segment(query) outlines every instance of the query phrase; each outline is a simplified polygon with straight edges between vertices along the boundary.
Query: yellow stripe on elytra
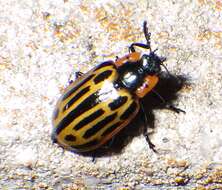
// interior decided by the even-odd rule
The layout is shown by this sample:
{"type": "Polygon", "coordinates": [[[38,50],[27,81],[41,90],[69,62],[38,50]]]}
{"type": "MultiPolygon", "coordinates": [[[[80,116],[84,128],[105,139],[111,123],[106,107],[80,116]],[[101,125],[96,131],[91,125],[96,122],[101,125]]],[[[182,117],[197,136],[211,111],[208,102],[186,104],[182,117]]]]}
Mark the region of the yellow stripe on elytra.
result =
{"type": "MultiPolygon", "coordinates": [[[[59,137],[63,139],[68,134],[72,134],[77,137],[76,141],[71,144],[74,145],[83,144],[93,139],[95,137],[93,136],[87,139],[85,139],[82,137],[86,131],[103,119],[103,115],[102,117],[99,117],[91,122],[87,125],[86,125],[80,129],[76,131],[77,130],[73,130],[73,127],[78,123],[84,118],[90,115],[96,111],[101,108],[105,111],[104,115],[109,111],[104,103],[101,103],[99,104],[81,115],[82,116],[78,117],[59,134],[59,137]]],[[[113,100],[109,100],[108,103],[112,101],[113,100]]]]}
{"type": "MultiPolygon", "coordinates": [[[[89,110],[78,117],[72,122],[64,129],[63,129],[59,135],[59,138],[64,138],[66,134],[71,133],[72,133],[73,127],[84,118],[88,116],[95,111],[99,109],[99,107],[106,107],[108,106],[104,106],[103,103],[101,103],[89,110]]],[[[78,100],[68,109],[59,116],[60,117],[58,123],[57,121],[57,125],[61,120],[65,118],[69,112],[76,108],[81,102],[91,94],[99,90],[103,84],[104,83],[100,83],[96,85],[92,85],[90,91],[88,92],[84,95],[78,100]]],[[[76,93],[92,83],[94,78],[93,78],[85,84],[76,92],[72,95],[72,97],[69,97],[69,100],[74,96],[76,95],[76,93]]],[[[107,80],[111,81],[112,82],[116,77],[116,73],[112,66],[111,68],[110,66],[110,70],[113,70],[112,74],[107,80]]],[[[91,127],[90,126],[86,129],[85,127],[74,134],[74,136],[80,137],[81,135],[82,137],[83,130],[86,130],[91,127]]],[[[68,101],[63,101],[62,103],[61,101],[59,107],[64,107],[65,105],[68,101]]],[[[107,67],[98,70],[101,71],[97,73],[100,73],[104,71],[107,70],[107,67]]],[[[110,97],[110,100],[105,102],[112,102],[112,97],[110,97]]],[[[97,122],[98,118],[95,122],[96,124],[97,122]]],[[[77,138],[76,143],[78,142],[78,139],[77,138]]],[[[110,110],[106,110],[104,111],[108,111],[110,110]]]]}
{"type": "MultiPolygon", "coordinates": [[[[56,119],[56,124],[57,124],[68,115],[70,111],[72,111],[76,107],[86,98],[91,94],[102,88],[103,83],[98,83],[96,86],[93,82],[93,80],[97,75],[91,79],[91,80],[87,82],[83,85],[75,92],[69,97],[63,101],[61,101],[58,105],[59,109],[60,107],[60,113],[57,120],[56,119]],[[84,88],[88,86],[90,86],[90,90],[80,98],[72,105],[66,110],[62,113],[61,112],[62,111],[61,108],[64,108],[69,101],[78,93],[84,88]]],[[[100,73],[108,69],[108,68],[113,71],[112,74],[107,80],[112,81],[114,81],[115,80],[117,76],[115,70],[112,66],[108,66],[110,67],[105,67],[100,69],[97,71],[94,72],[98,74],[100,73]],[[98,72],[99,71],[101,72],[98,72]]]]}
{"type": "MultiPolygon", "coordinates": [[[[105,66],[107,67],[103,67],[96,71],[87,73],[84,75],[86,75],[85,78],[93,74],[95,74],[95,75],[92,79],[88,81],[84,84],[78,89],[70,96],[61,102],[60,107],[63,107],[75,96],[84,88],[88,86],[91,86],[91,84],[94,88],[95,84],[93,83],[93,79],[99,74],[107,70],[108,69],[113,71],[112,75],[108,78],[112,78],[115,73],[115,68],[114,70],[113,66],[105,66]]],[[[78,82],[75,81],[68,86],[65,91],[67,92],[71,90],[73,88],[78,85],[80,81],[77,78],[78,82]]]]}
{"type": "Polygon", "coordinates": [[[103,132],[114,124],[119,121],[119,117],[129,106],[132,102],[133,101],[131,97],[129,97],[129,95],[123,88],[121,95],[123,95],[128,96],[128,100],[125,104],[125,105],[119,108],[118,110],[113,111],[112,112],[108,106],[108,104],[112,102],[114,100],[111,98],[104,103],[105,102],[102,102],[93,108],[82,114],[81,117],[79,117],[72,123],[63,130],[59,135],[60,138],[64,139],[67,134],[72,134],[77,137],[78,137],[75,142],[66,142],[69,143],[71,147],[71,145],[77,145],[86,143],[94,139],[100,139],[103,132]],[[110,115],[114,113],[117,112],[117,117],[94,135],[91,137],[87,139],[86,139],[82,137],[88,129],[95,125],[99,122],[103,120],[105,116],[106,116],[110,115]],[[82,128],[76,131],[72,128],[80,121],[84,118],[90,115],[99,109],[103,109],[105,111],[104,116],[99,117],[82,128]]]}

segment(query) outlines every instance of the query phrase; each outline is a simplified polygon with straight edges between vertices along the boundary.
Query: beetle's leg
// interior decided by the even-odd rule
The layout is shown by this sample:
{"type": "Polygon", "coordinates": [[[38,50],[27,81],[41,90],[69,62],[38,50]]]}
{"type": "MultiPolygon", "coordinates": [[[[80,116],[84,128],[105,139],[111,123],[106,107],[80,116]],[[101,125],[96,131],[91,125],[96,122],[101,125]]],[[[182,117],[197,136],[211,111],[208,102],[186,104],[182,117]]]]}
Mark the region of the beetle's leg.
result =
{"type": "Polygon", "coordinates": [[[134,46],[140,47],[146,49],[150,49],[150,45],[146,44],[138,43],[132,43],[129,48],[129,52],[135,52],[135,50],[134,46]]]}
{"type": "Polygon", "coordinates": [[[75,75],[76,79],[77,79],[83,75],[85,73],[83,73],[79,71],[78,71],[74,73],[76,74],[75,75]]]}
{"type": "Polygon", "coordinates": [[[129,52],[135,52],[135,46],[140,47],[145,49],[149,49],[151,53],[152,50],[151,49],[150,41],[151,33],[148,32],[147,22],[145,21],[144,20],[143,27],[143,31],[145,36],[146,42],[146,44],[138,43],[132,43],[129,48],[129,52]]]}
{"type": "Polygon", "coordinates": [[[75,80],[82,76],[84,73],[83,73],[79,71],[78,71],[74,73],[74,77],[75,75],[74,79],[72,78],[73,74],[70,74],[68,81],[69,85],[75,81],[73,80],[75,80]]]}
{"type": "Polygon", "coordinates": [[[92,156],[92,160],[91,160],[95,165],[96,161],[96,157],[94,153],[92,156]]]}
{"type": "Polygon", "coordinates": [[[161,99],[161,101],[165,106],[165,108],[175,112],[178,113],[182,112],[185,113],[187,113],[185,111],[181,109],[176,107],[173,105],[166,102],[166,101],[159,93],[152,89],[152,93],[153,91],[154,93],[158,98],[160,101],[161,99]]]}
{"type": "Polygon", "coordinates": [[[151,149],[156,153],[157,151],[155,150],[155,146],[151,141],[149,137],[149,135],[147,131],[148,122],[146,113],[145,112],[144,108],[142,103],[140,103],[141,110],[143,114],[144,117],[143,118],[144,123],[143,130],[143,134],[150,148],[151,149]]]}

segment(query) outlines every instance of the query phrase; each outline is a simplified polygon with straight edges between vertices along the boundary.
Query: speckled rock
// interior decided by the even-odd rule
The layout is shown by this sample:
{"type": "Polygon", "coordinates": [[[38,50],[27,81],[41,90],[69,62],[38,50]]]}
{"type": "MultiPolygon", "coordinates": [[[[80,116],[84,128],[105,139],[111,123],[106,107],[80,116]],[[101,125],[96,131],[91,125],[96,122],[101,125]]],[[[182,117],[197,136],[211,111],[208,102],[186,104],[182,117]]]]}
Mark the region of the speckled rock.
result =
{"type": "MultiPolygon", "coordinates": [[[[126,1],[113,0],[91,1],[50,0],[46,1],[22,0],[11,0],[0,2],[0,111],[0,189],[20,190],[27,189],[64,189],[68,190],[81,189],[108,189],[112,190],[141,189],[157,190],[161,189],[182,190],[190,189],[195,190],[222,189],[222,81],[222,4],[220,0],[212,1],[199,0],[195,1],[165,1],[161,2],[152,0],[126,1]],[[183,75],[187,80],[182,89],[176,91],[177,98],[171,100],[175,105],[186,111],[186,114],[176,114],[164,109],[153,109],[149,117],[150,125],[154,124],[150,138],[156,146],[157,154],[149,149],[141,132],[134,127],[124,130],[125,137],[124,145],[118,153],[111,151],[97,158],[95,164],[90,157],[80,155],[64,150],[51,142],[50,135],[52,127],[51,118],[56,101],[72,73],[79,70],[85,72],[100,62],[111,59],[115,61],[115,56],[122,56],[128,53],[128,46],[133,42],[140,42],[144,40],[141,27],[144,20],[148,21],[149,30],[152,34],[152,49],[158,48],[158,54],[167,57],[166,66],[173,75],[183,75]]],[[[138,118],[133,125],[139,128],[140,122],[138,118]]],[[[150,102],[144,99],[144,103],[148,106],[150,102]]],[[[165,90],[169,90],[169,86],[165,86],[165,90]]]]}

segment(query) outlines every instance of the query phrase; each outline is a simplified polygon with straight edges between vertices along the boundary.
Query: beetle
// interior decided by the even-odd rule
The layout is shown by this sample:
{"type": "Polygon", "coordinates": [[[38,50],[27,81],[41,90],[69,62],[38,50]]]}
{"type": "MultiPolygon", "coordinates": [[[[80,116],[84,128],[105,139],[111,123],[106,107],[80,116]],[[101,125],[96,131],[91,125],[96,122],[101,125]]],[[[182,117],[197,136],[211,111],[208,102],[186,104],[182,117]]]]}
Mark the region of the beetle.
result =
{"type": "MultiPolygon", "coordinates": [[[[52,140],[65,148],[77,152],[90,152],[99,148],[110,140],[132,121],[141,109],[144,116],[144,124],[147,125],[147,118],[142,104],[140,100],[147,94],[153,91],[153,89],[157,84],[159,79],[159,75],[161,71],[161,66],[166,67],[162,64],[166,59],[157,55],[156,50],[152,51],[150,45],[150,38],[151,34],[148,31],[146,20],[143,25],[143,32],[147,43],[132,43],[129,48],[129,54],[126,55],[120,58],[117,57],[115,61],[105,61],[86,73],[77,73],[77,81],[71,82],[57,102],[52,121],[53,125],[52,140]],[[135,47],[138,47],[149,50],[149,54],[143,54],[135,50],[135,47]]],[[[144,135],[150,147],[154,150],[154,146],[149,139],[147,131],[144,129],[144,135]]],[[[183,110],[181,110],[173,106],[166,103],[166,107],[178,113],[183,110]]],[[[159,96],[164,103],[166,102],[159,96]]]]}

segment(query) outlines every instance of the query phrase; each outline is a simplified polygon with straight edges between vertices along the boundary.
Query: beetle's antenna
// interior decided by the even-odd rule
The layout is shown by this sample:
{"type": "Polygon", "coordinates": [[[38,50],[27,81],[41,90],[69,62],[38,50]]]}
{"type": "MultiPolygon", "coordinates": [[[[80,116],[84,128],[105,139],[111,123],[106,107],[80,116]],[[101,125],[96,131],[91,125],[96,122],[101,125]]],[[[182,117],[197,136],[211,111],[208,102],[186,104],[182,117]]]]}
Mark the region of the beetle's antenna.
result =
{"type": "MultiPolygon", "coordinates": [[[[167,68],[162,62],[160,65],[163,66],[169,76],[172,76],[168,69],[167,68]]],[[[165,60],[167,59],[165,58],[164,58],[165,60]]]]}
{"type": "Polygon", "coordinates": [[[147,44],[149,48],[150,52],[152,52],[151,47],[150,40],[151,34],[152,33],[148,32],[147,21],[144,21],[143,26],[143,30],[145,37],[145,38],[147,42],[147,44]]]}
{"type": "Polygon", "coordinates": [[[162,63],[166,61],[166,58],[164,57],[160,57],[161,62],[160,65],[163,66],[166,71],[168,75],[168,76],[172,76],[172,75],[167,68],[167,67],[162,63]]]}

